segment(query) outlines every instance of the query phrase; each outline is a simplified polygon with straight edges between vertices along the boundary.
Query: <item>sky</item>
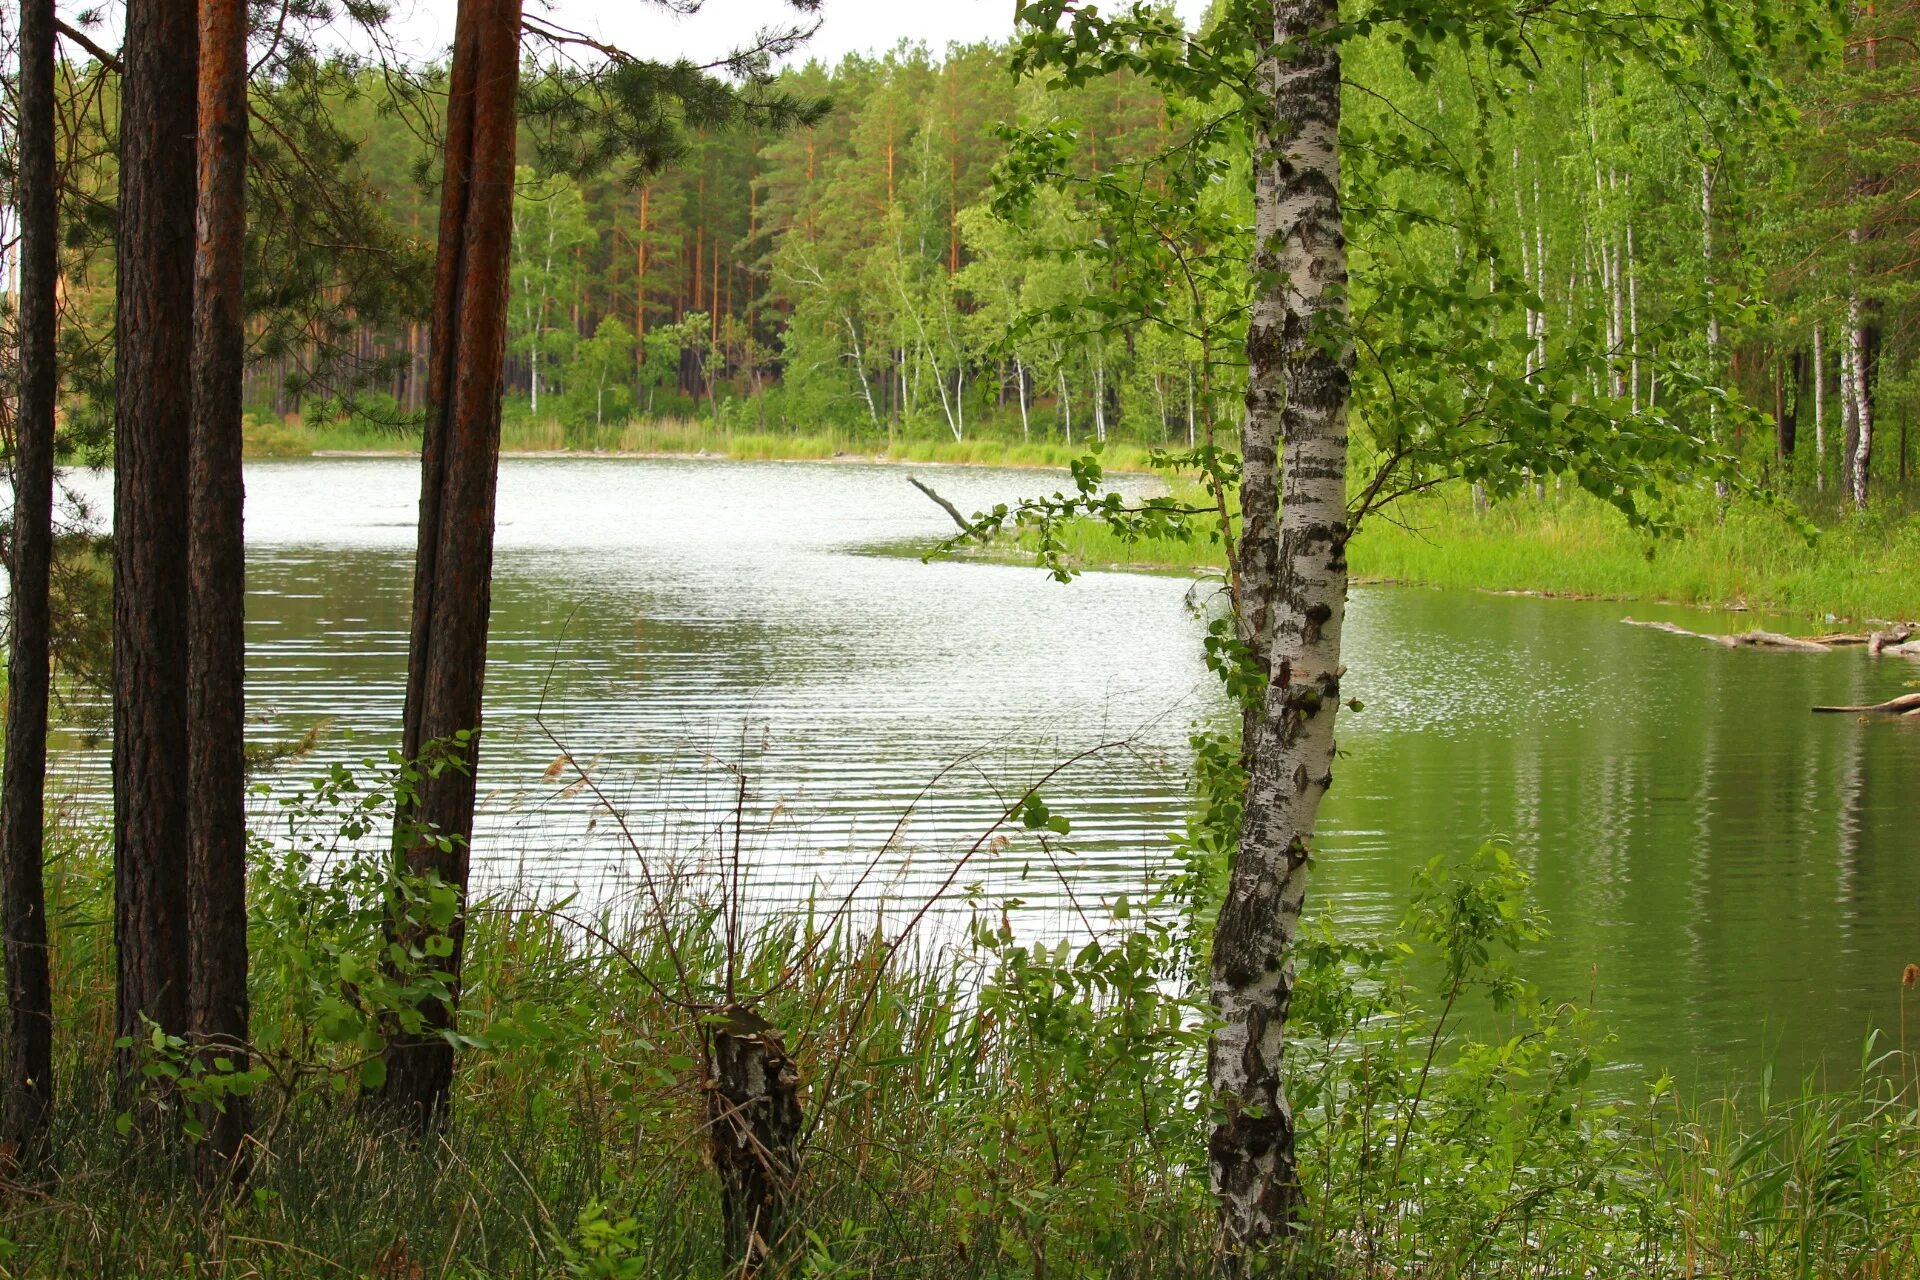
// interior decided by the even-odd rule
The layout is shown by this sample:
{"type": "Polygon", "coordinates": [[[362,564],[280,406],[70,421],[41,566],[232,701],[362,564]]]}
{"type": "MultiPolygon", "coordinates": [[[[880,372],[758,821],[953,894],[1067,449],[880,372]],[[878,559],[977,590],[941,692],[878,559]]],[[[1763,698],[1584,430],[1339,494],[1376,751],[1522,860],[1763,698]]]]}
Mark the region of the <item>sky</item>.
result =
{"type": "MultiPolygon", "coordinates": [[[[684,55],[701,62],[711,61],[751,39],[752,32],[805,19],[782,0],[706,0],[697,14],[682,17],[646,0],[526,0],[526,12],[533,18],[543,15],[640,56],[665,60],[684,55]]],[[[883,52],[904,40],[923,42],[937,54],[950,43],[1005,37],[1011,31],[1015,0],[823,0],[819,31],[792,62],[816,58],[831,64],[850,52],[883,52]]],[[[450,39],[454,0],[393,0],[397,28],[423,55],[445,47],[450,39]]],[[[1205,8],[1205,0],[1179,0],[1177,7],[1191,24],[1205,8]]]]}
{"type": "MultiPolygon", "coordinates": [[[[716,61],[751,41],[757,31],[811,20],[782,0],[703,0],[695,14],[681,15],[655,0],[524,0],[527,17],[551,21],[649,59],[668,61],[684,56],[702,64],[716,61]]],[[[950,43],[1002,38],[1011,33],[1015,0],[823,0],[816,35],[788,62],[803,63],[815,57],[831,65],[850,52],[883,53],[903,40],[923,42],[937,55],[950,43]]],[[[450,43],[457,0],[389,0],[394,15],[388,29],[399,53],[422,60],[443,56],[450,43]]],[[[60,15],[69,19],[82,10],[97,10],[103,19],[91,32],[109,47],[119,44],[123,7],[121,0],[59,0],[60,15]]],[[[1191,26],[1203,12],[1208,0],[1176,0],[1176,7],[1191,26]]]]}

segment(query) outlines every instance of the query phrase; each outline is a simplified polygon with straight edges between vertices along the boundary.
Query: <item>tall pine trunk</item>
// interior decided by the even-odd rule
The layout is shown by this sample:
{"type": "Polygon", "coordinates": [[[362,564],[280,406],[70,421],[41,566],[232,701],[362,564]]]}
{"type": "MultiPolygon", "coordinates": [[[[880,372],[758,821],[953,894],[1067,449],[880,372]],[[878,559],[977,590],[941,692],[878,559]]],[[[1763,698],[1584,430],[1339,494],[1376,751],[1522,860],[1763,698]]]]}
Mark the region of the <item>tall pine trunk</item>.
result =
{"type": "Polygon", "coordinates": [[[1345,596],[1347,419],[1351,350],[1346,330],[1346,253],[1339,193],[1339,45],[1322,37],[1338,22],[1336,0],[1275,0],[1273,41],[1291,56],[1265,55],[1259,73],[1273,100],[1255,150],[1256,270],[1265,283],[1257,294],[1248,337],[1250,379],[1243,449],[1247,467],[1240,609],[1242,634],[1263,642],[1270,675],[1264,707],[1249,719],[1248,780],[1241,837],[1214,941],[1211,990],[1221,1022],[1210,1047],[1209,1076],[1220,1115],[1208,1147],[1223,1243],[1231,1251],[1257,1247],[1288,1231],[1299,1205],[1292,1113],[1284,1090],[1283,1061],[1293,974],[1290,958],[1305,895],[1308,852],[1321,797],[1330,781],[1345,596]],[[1277,446],[1284,444],[1281,505],[1275,535],[1272,476],[1277,446]]]}
{"type": "MultiPolygon", "coordinates": [[[[248,1032],[244,706],[244,590],[242,408],[245,338],[244,324],[245,172],[248,122],[245,0],[199,0],[198,208],[194,286],[189,551],[189,955],[192,978],[188,1011],[192,1040],[209,1065],[220,1059],[231,1070],[245,1070],[248,1032]]],[[[242,1180],[247,1122],[246,1098],[234,1096],[200,1116],[206,1137],[196,1154],[204,1183],[242,1180]]]]}
{"type": "Polygon", "coordinates": [[[401,825],[406,868],[414,875],[436,874],[461,894],[461,910],[450,927],[451,953],[445,961],[453,995],[450,1000],[429,999],[421,1010],[426,1025],[419,1034],[398,1034],[389,1043],[383,1099],[423,1129],[444,1113],[453,1076],[453,1048],[439,1033],[453,1024],[464,938],[464,893],[468,875],[490,598],[511,237],[520,15],[520,0],[461,0],[456,21],[432,327],[428,417],[423,438],[421,499],[403,748],[411,760],[430,749],[448,752],[458,765],[423,777],[401,825]]]}
{"type": "MultiPolygon", "coordinates": [[[[195,0],[130,0],[126,10],[120,144],[114,519],[113,656],[115,939],[117,958],[117,1033],[137,1044],[147,1039],[149,1020],[170,1035],[186,1034],[188,835],[188,448],[191,423],[197,42],[195,0]]],[[[125,1095],[138,1083],[138,1049],[128,1048],[118,1056],[118,1084],[125,1095]]]]}
{"type": "Polygon", "coordinates": [[[17,141],[17,200],[20,223],[20,379],[15,434],[11,614],[0,847],[0,895],[4,895],[5,960],[9,1017],[4,1102],[0,1107],[0,1137],[6,1174],[36,1176],[45,1166],[53,1084],[51,1053],[52,1018],[44,895],[44,803],[50,670],[53,462],[57,389],[56,320],[58,209],[55,187],[55,17],[53,0],[25,0],[20,12],[17,141]]]}

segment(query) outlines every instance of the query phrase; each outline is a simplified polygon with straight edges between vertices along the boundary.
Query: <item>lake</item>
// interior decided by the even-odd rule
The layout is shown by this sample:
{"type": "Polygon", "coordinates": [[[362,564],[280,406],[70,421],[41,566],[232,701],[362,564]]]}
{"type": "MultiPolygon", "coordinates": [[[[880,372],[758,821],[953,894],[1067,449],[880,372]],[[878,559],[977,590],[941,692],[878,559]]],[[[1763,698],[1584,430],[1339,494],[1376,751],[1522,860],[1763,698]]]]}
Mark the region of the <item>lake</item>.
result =
{"type": "MultiPolygon", "coordinates": [[[[1184,820],[1187,736],[1224,710],[1199,655],[1186,578],[1094,572],[1062,586],[1028,565],[934,562],[875,550],[952,532],[946,516],[906,483],[918,473],[966,511],[1065,485],[1059,473],[843,464],[523,457],[503,463],[476,864],[483,882],[605,897],[633,891],[640,863],[705,875],[740,842],[749,895],[761,908],[833,900],[861,875],[860,911],[895,921],[943,889],[959,919],[970,888],[1032,936],[1061,936],[1167,869],[1167,833],[1184,820]],[[1062,845],[979,843],[1009,799],[1077,755],[1044,789],[1074,830],[1062,845]],[[588,786],[560,760],[563,749],[588,769],[588,786]]],[[[1724,649],[1621,624],[1625,614],[1729,631],[1766,620],[1641,606],[1361,586],[1349,609],[1347,691],[1366,708],[1341,720],[1341,752],[1322,825],[1312,906],[1345,929],[1382,930],[1400,915],[1413,871],[1430,857],[1503,837],[1532,871],[1555,933],[1524,966],[1548,991],[1595,1001],[1617,1039],[1606,1051],[1617,1068],[1713,1085],[1826,1062],[1849,1069],[1869,1028],[1900,1025],[1900,969],[1920,957],[1920,726],[1810,716],[1812,704],[1878,702],[1920,678],[1920,663],[1724,649]]],[[[413,460],[356,458],[249,463],[249,706],[257,741],[287,740],[324,721],[319,748],[277,775],[289,787],[333,759],[355,760],[398,743],[418,480],[413,460]]],[[[67,738],[54,786],[84,805],[104,802],[107,757],[67,738]]],[[[105,508],[110,477],[77,474],[67,483],[105,508]]]]}

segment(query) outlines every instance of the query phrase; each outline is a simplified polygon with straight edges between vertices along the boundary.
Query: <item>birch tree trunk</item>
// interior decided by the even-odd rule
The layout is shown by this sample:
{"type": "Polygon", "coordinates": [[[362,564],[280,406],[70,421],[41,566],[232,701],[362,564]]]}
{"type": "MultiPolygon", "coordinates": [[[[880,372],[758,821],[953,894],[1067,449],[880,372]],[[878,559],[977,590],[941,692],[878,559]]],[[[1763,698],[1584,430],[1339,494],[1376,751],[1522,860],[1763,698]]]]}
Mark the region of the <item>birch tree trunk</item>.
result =
{"type": "Polygon", "coordinates": [[[440,1033],[454,1023],[464,939],[464,893],[468,875],[489,612],[513,197],[521,0],[460,0],[447,104],[446,153],[433,315],[429,416],[423,433],[422,485],[403,741],[409,761],[436,745],[459,764],[422,777],[405,822],[419,832],[402,848],[408,870],[415,875],[436,874],[462,896],[461,908],[448,930],[452,950],[445,963],[453,998],[425,1000],[420,1034],[396,1034],[388,1043],[383,1101],[423,1130],[443,1116],[452,1083],[454,1050],[440,1033]],[[462,746],[451,739],[462,732],[473,734],[462,746]]]}
{"type": "MultiPolygon", "coordinates": [[[[1868,506],[1870,465],[1873,442],[1873,426],[1867,334],[1863,300],[1856,282],[1849,295],[1847,344],[1852,373],[1851,387],[1855,433],[1847,463],[1852,501],[1856,509],[1865,510],[1868,506]]],[[[1856,227],[1849,232],[1849,239],[1856,253],[1864,238],[1861,230],[1856,227]]],[[[1857,262],[1851,270],[1857,276],[1857,262]]]]}
{"type": "MultiPolygon", "coordinates": [[[[1715,296],[1714,243],[1714,170],[1709,162],[1701,165],[1701,201],[1704,286],[1707,300],[1706,341],[1709,380],[1717,380],[1720,373],[1720,358],[1721,329],[1715,296]]],[[[1719,437],[1717,405],[1709,405],[1710,436],[1717,444],[1719,437]]],[[[1728,495],[1729,487],[1725,480],[1716,481],[1716,494],[1724,500],[1728,495]]]]}
{"type": "Polygon", "coordinates": [[[1840,399],[1842,426],[1842,437],[1839,464],[1839,486],[1845,500],[1851,503],[1854,499],[1853,482],[1853,459],[1858,446],[1858,403],[1854,390],[1853,346],[1849,335],[1843,330],[1838,357],[1838,392],[1840,399]]]}
{"type": "MultiPolygon", "coordinates": [[[[189,447],[189,785],[189,1028],[203,1056],[230,1060],[235,1070],[245,1070],[249,1030],[244,735],[244,566],[242,444],[242,385],[245,349],[243,271],[246,217],[247,77],[245,0],[199,0],[198,182],[192,361],[193,417],[189,447]]],[[[237,1095],[200,1116],[206,1137],[195,1152],[202,1185],[237,1184],[245,1177],[243,1154],[248,1125],[247,1098],[237,1095]]]]}
{"type": "Polygon", "coordinates": [[[1016,384],[1022,427],[1022,436],[1023,442],[1030,440],[1030,431],[1029,412],[1027,399],[1025,366],[1017,352],[1014,357],[1016,373],[1016,384]]]}
{"type": "Polygon", "coordinates": [[[1817,491],[1824,491],[1826,454],[1825,413],[1826,362],[1824,348],[1824,323],[1814,325],[1812,338],[1813,384],[1813,421],[1815,436],[1815,478],[1817,491]]]}
{"type": "Polygon", "coordinates": [[[0,823],[0,893],[3,897],[8,1014],[3,1104],[0,1108],[0,1173],[10,1179],[37,1180],[47,1166],[49,1122],[53,1099],[52,1018],[44,890],[44,807],[50,674],[52,521],[57,375],[58,210],[56,193],[55,0],[25,0],[19,12],[17,182],[20,229],[19,286],[19,383],[13,473],[13,533],[3,795],[0,823]]]}
{"type": "Polygon", "coordinates": [[[1249,382],[1243,449],[1252,486],[1243,488],[1244,515],[1242,632],[1268,641],[1269,686],[1247,747],[1249,772],[1241,836],[1214,941],[1211,991],[1221,1022],[1209,1049],[1209,1076],[1218,1112],[1208,1152],[1223,1245],[1232,1253],[1258,1247],[1289,1231],[1299,1205],[1292,1113],[1284,1090],[1283,1060],[1293,976],[1290,954],[1304,902],[1309,846],[1321,797],[1329,784],[1340,677],[1340,639],[1347,584],[1347,411],[1352,354],[1346,331],[1346,253],[1339,192],[1340,57],[1338,44],[1321,37],[1338,22],[1336,0],[1275,0],[1272,40],[1290,56],[1267,52],[1258,69],[1273,109],[1256,138],[1255,179],[1258,289],[1248,334],[1249,382]],[[1284,501],[1275,530],[1272,477],[1277,446],[1284,441],[1284,501]]]}

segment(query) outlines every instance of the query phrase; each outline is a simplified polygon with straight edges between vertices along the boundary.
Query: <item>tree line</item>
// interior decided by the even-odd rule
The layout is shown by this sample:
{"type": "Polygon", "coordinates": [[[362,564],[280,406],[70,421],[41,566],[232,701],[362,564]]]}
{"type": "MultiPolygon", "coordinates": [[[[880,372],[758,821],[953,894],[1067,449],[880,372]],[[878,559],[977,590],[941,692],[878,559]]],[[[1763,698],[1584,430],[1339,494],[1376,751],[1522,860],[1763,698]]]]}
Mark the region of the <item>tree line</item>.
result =
{"type": "MultiPolygon", "coordinates": [[[[1195,443],[1204,418],[1230,414],[1240,380],[1253,214],[1243,155],[1222,154],[1156,226],[1121,227],[1099,197],[1102,175],[1146,168],[1189,127],[1178,104],[1136,67],[1086,82],[1012,75],[1016,45],[956,46],[939,59],[918,46],[781,72],[784,90],[834,109],[792,131],[693,131],[679,163],[660,173],[575,172],[565,152],[531,155],[516,177],[507,382],[522,410],[581,429],[637,415],[711,415],[739,425],[867,437],[990,432],[1074,443],[1120,435],[1151,444],[1195,443]],[[1104,246],[1136,234],[1183,240],[1181,262],[1148,282],[1177,328],[1091,313],[1086,303],[1121,286],[1104,246]],[[1074,179],[1013,214],[1000,194],[1023,127],[1043,125],[1071,141],[1074,179]]],[[[1865,506],[1875,481],[1903,486],[1912,477],[1916,396],[1911,251],[1919,232],[1902,193],[1917,161],[1902,85],[1914,18],[1908,8],[1874,6],[1751,69],[1780,89],[1777,113],[1735,119],[1718,95],[1731,70],[1705,66],[1697,91],[1678,93],[1642,64],[1546,41],[1526,84],[1506,87],[1444,59],[1402,60],[1398,45],[1372,38],[1355,46],[1371,80],[1347,90],[1347,131],[1384,129],[1406,173],[1446,171],[1472,183],[1439,217],[1455,229],[1413,246],[1424,259],[1490,260],[1513,269],[1531,304],[1491,319],[1519,357],[1545,368],[1592,341],[1622,357],[1586,394],[1659,402],[1665,361],[1724,385],[1773,422],[1729,427],[1729,442],[1772,479],[1865,506]]],[[[254,367],[247,402],[261,412],[347,413],[400,424],[423,408],[429,347],[418,303],[338,326],[332,343],[353,358],[328,365],[324,335],[288,343],[254,367]]],[[[335,130],[358,143],[348,164],[399,229],[420,226],[431,159],[421,134],[379,126],[395,109],[388,85],[364,74],[334,97],[335,130]]]]}

